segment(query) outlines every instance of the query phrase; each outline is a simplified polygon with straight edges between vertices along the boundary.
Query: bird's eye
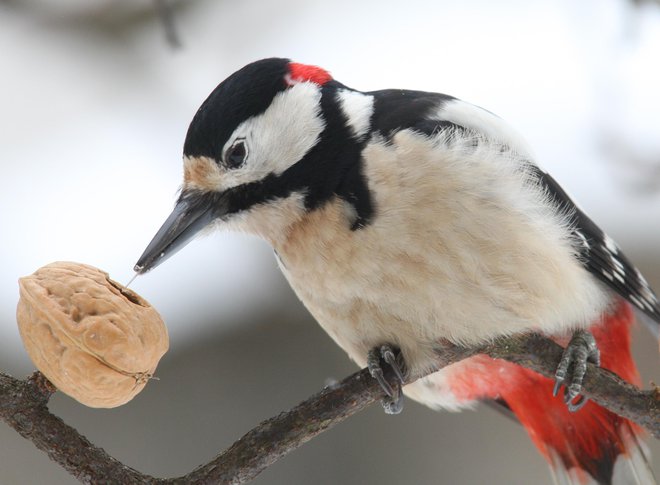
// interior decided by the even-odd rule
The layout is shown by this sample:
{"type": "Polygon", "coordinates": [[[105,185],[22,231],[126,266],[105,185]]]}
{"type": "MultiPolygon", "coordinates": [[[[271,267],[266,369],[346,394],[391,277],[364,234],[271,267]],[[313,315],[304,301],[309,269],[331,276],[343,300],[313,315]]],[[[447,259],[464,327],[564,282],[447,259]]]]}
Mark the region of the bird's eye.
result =
{"type": "Polygon", "coordinates": [[[245,161],[247,157],[248,152],[244,140],[237,140],[227,151],[225,154],[225,164],[230,168],[237,168],[241,166],[245,161]]]}

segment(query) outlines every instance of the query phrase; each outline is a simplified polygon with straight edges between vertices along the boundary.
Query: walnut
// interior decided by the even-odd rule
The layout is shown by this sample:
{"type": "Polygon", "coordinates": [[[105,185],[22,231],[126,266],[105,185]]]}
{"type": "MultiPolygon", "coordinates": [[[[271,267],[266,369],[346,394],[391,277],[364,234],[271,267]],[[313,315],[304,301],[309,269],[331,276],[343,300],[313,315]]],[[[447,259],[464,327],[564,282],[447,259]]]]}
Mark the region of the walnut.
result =
{"type": "Polygon", "coordinates": [[[25,347],[34,364],[58,389],[89,407],[116,407],[127,402],[143,389],[147,381],[151,378],[160,359],[168,349],[168,335],[165,325],[156,310],[137,294],[110,279],[107,273],[91,266],[69,262],[55,262],[38,269],[35,274],[19,279],[20,297],[17,309],[18,326],[25,347]]]}

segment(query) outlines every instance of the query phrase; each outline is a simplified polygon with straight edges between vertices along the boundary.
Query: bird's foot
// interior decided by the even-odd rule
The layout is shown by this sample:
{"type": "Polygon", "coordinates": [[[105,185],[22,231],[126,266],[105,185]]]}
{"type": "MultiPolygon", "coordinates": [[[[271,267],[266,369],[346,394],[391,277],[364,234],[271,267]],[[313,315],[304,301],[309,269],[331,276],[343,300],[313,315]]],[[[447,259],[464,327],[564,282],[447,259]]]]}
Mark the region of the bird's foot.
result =
{"type": "Polygon", "coordinates": [[[574,333],[572,338],[564,351],[560,362],[555,373],[555,385],[553,391],[553,396],[557,395],[562,385],[565,385],[564,400],[570,412],[574,412],[580,410],[587,402],[589,399],[581,395],[583,379],[587,369],[587,361],[599,366],[600,364],[600,353],[593,335],[587,331],[583,330],[579,330],[574,333]],[[577,398],[577,402],[572,402],[577,398]]]}
{"type": "Polygon", "coordinates": [[[384,411],[388,414],[399,414],[403,408],[403,398],[402,387],[405,381],[405,364],[401,352],[397,349],[387,344],[384,344],[373,348],[369,351],[367,359],[367,366],[372,377],[377,380],[387,397],[381,400],[384,411]],[[398,381],[394,387],[385,379],[383,369],[383,362],[389,365],[395,373],[398,381]]]}

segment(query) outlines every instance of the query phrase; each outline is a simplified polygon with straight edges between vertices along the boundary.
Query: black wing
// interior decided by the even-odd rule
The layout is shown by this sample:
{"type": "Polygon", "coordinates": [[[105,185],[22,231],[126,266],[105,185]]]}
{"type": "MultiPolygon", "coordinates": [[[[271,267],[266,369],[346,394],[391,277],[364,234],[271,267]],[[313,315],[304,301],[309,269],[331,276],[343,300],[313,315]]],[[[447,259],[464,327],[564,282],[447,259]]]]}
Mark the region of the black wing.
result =
{"type": "Polygon", "coordinates": [[[570,216],[574,234],[577,240],[581,242],[579,249],[582,264],[595,276],[658,323],[660,323],[660,304],[655,294],[641,273],[620,250],[614,241],[606,234],[587,216],[580,210],[566,193],[552,177],[531,163],[530,170],[540,184],[554,201],[558,208],[570,216]]]}

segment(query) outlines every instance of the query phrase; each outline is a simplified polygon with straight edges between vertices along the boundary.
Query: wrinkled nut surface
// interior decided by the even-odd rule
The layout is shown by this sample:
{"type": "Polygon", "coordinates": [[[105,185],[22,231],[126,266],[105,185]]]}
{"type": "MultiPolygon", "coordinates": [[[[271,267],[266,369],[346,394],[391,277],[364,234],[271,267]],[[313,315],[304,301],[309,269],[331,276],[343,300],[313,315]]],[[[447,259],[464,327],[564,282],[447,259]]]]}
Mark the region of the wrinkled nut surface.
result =
{"type": "Polygon", "coordinates": [[[126,403],[142,390],[154,372],[158,362],[168,348],[168,334],[160,315],[140,296],[110,279],[107,273],[88,265],[69,262],[55,262],[38,269],[35,273],[19,279],[20,295],[17,312],[19,330],[26,349],[34,364],[58,389],[89,407],[115,407],[126,403]]]}

